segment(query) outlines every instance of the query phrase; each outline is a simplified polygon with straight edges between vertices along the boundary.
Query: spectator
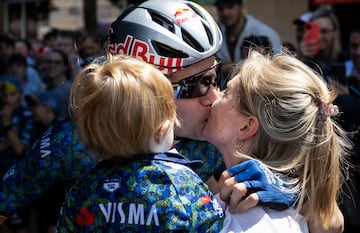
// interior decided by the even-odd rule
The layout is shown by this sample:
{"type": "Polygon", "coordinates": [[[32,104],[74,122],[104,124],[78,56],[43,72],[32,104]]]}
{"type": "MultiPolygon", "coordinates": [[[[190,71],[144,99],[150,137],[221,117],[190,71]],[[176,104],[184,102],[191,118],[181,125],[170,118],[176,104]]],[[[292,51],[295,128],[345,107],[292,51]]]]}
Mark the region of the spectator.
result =
{"type": "Polygon", "coordinates": [[[350,59],[346,61],[345,62],[345,72],[346,77],[349,87],[349,92],[355,96],[356,97],[360,99],[360,27],[353,27],[350,32],[349,43],[349,49],[350,59]]]}
{"type": "MultiPolygon", "coordinates": [[[[339,73],[333,69],[342,64],[344,60],[340,45],[340,29],[337,17],[328,6],[322,6],[312,12],[307,13],[303,19],[293,21],[298,27],[298,36],[299,52],[303,58],[303,61],[322,75],[329,83],[334,79],[341,82],[344,80],[339,80],[339,77],[334,77],[339,73]],[[313,22],[319,25],[320,29],[320,37],[319,41],[314,41],[306,42],[305,38],[310,35],[305,35],[303,29],[306,24],[306,21],[313,22]]],[[[338,92],[343,95],[346,91],[339,88],[338,92]]],[[[340,75],[345,77],[345,74],[340,75]]]]}
{"type": "Polygon", "coordinates": [[[52,125],[59,123],[59,119],[58,115],[60,107],[59,101],[59,97],[57,93],[50,91],[43,91],[28,95],[25,96],[25,100],[34,117],[34,122],[40,127],[37,127],[37,136],[36,138],[40,137],[43,132],[52,125]]]}
{"type": "Polygon", "coordinates": [[[26,61],[26,57],[20,54],[14,53],[9,56],[6,61],[6,73],[9,74],[16,76],[21,80],[23,88],[23,94],[26,95],[33,94],[40,91],[44,88],[44,85],[40,77],[34,68],[29,69],[28,65],[26,61]],[[33,69],[33,72],[29,71],[33,69]]]}
{"type": "Polygon", "coordinates": [[[322,6],[312,12],[309,12],[293,22],[298,26],[298,33],[299,51],[304,62],[311,67],[323,77],[336,91],[338,95],[335,102],[339,107],[341,114],[338,119],[338,121],[344,129],[351,132],[357,129],[358,124],[354,110],[359,109],[359,101],[352,96],[349,95],[348,81],[346,78],[344,60],[340,48],[340,41],[339,34],[340,30],[337,18],[336,16],[328,6],[322,6]],[[305,38],[309,36],[305,34],[303,29],[307,22],[312,22],[318,24],[320,29],[320,37],[319,41],[312,41],[306,42],[305,38]]]}
{"type": "Polygon", "coordinates": [[[7,169],[13,164],[21,160],[25,155],[26,148],[32,141],[33,123],[32,114],[28,109],[21,105],[23,98],[22,87],[20,79],[15,76],[5,75],[0,76],[1,92],[1,123],[0,121],[1,129],[1,139],[0,148],[1,152],[0,175],[4,175],[7,169]]]}
{"type": "Polygon", "coordinates": [[[343,186],[343,194],[341,199],[342,201],[340,206],[344,215],[345,223],[344,228],[344,233],[355,233],[360,232],[360,225],[359,221],[360,217],[360,194],[359,190],[360,184],[360,136],[359,132],[360,128],[360,71],[360,27],[353,27],[351,30],[349,40],[349,45],[350,59],[345,62],[347,80],[349,89],[351,96],[344,96],[338,100],[346,110],[342,115],[343,120],[341,124],[348,129],[349,132],[354,132],[351,134],[354,145],[354,149],[349,157],[347,157],[352,166],[347,167],[345,175],[347,176],[346,182],[343,186]]]}
{"type": "Polygon", "coordinates": [[[14,53],[20,54],[27,58],[26,59],[26,60],[28,67],[35,68],[36,68],[36,63],[33,57],[33,49],[32,45],[30,41],[26,39],[19,39],[15,41],[15,48],[14,53]]]}
{"type": "Polygon", "coordinates": [[[45,84],[46,90],[55,92],[59,97],[59,119],[64,119],[68,117],[68,100],[72,82],[71,82],[69,78],[71,75],[70,70],[70,66],[68,62],[67,55],[63,51],[56,49],[50,50],[52,51],[47,52],[44,65],[44,74],[43,81],[45,84]]]}
{"type": "Polygon", "coordinates": [[[221,24],[221,30],[224,38],[224,42],[218,56],[226,62],[224,63],[238,63],[243,58],[241,54],[241,46],[243,43],[244,39],[252,35],[260,36],[264,36],[268,37],[271,46],[274,52],[276,53],[281,51],[281,40],[277,32],[276,32],[271,28],[267,25],[250,15],[245,15],[245,4],[244,0],[216,0],[215,2],[218,12],[219,19],[221,24]]]}
{"type": "MultiPolygon", "coordinates": [[[[26,149],[31,145],[33,138],[34,126],[31,112],[25,107],[21,105],[23,97],[21,82],[16,76],[2,75],[0,78],[0,94],[1,98],[0,119],[0,174],[2,178],[8,169],[13,165],[24,159],[26,149]]],[[[24,208],[10,216],[8,223],[11,228],[15,230],[27,230],[29,222],[29,213],[30,209],[24,208]]]]}
{"type": "Polygon", "coordinates": [[[95,58],[104,55],[105,50],[104,47],[104,38],[101,34],[97,33],[88,33],[84,32],[80,37],[77,44],[78,44],[78,52],[80,60],[80,67],[84,67],[84,66],[95,58]]]}
{"type": "Polygon", "coordinates": [[[250,50],[255,50],[263,54],[273,54],[273,50],[269,40],[266,36],[262,36],[252,35],[246,38],[245,37],[241,48],[241,56],[243,59],[247,58],[250,50]]]}
{"type": "Polygon", "coordinates": [[[50,29],[47,33],[44,34],[43,39],[44,46],[50,49],[54,49],[57,48],[57,37],[59,33],[59,31],[60,30],[52,28],[54,29],[50,29]]]}
{"type": "Polygon", "coordinates": [[[77,73],[81,68],[80,63],[80,58],[78,54],[77,47],[77,38],[78,34],[76,32],[67,30],[62,30],[57,34],[56,45],[56,49],[63,51],[67,56],[68,62],[70,66],[70,74],[71,74],[68,78],[68,80],[72,80],[77,73]]]}
{"type": "Polygon", "coordinates": [[[1,35],[0,38],[0,75],[5,73],[5,61],[8,56],[14,52],[15,46],[15,42],[12,38],[5,35],[1,35]]]}

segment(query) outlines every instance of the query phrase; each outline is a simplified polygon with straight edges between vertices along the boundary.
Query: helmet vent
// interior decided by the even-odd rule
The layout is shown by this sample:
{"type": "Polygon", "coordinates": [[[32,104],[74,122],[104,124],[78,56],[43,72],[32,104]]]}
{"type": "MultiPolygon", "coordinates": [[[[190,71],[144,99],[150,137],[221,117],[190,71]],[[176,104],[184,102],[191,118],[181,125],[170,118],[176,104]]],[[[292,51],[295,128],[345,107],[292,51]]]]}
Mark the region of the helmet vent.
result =
{"type": "Polygon", "coordinates": [[[214,43],[214,39],[210,30],[205,24],[204,27],[207,34],[207,38],[209,39],[209,42],[212,46],[214,43]]]}
{"type": "Polygon", "coordinates": [[[202,18],[203,23],[201,24],[203,24],[203,28],[204,28],[207,34],[207,38],[209,39],[209,42],[212,46],[214,43],[214,39],[210,29],[208,25],[204,23],[208,21],[201,11],[200,12],[198,7],[193,7],[195,6],[191,3],[190,5],[188,2],[187,6],[191,8],[198,16],[202,18]]]}
{"type": "Polygon", "coordinates": [[[204,49],[197,40],[186,31],[182,29],[181,31],[182,31],[183,40],[189,45],[195,49],[200,52],[204,52],[205,51],[204,49]]]}
{"type": "Polygon", "coordinates": [[[152,41],[153,48],[155,49],[158,54],[165,57],[182,58],[188,58],[189,56],[181,51],[172,48],[167,45],[154,41],[152,41]]]}
{"type": "Polygon", "coordinates": [[[157,13],[153,11],[150,10],[148,11],[153,21],[163,27],[170,31],[170,32],[175,33],[175,29],[173,23],[171,21],[157,13]]]}

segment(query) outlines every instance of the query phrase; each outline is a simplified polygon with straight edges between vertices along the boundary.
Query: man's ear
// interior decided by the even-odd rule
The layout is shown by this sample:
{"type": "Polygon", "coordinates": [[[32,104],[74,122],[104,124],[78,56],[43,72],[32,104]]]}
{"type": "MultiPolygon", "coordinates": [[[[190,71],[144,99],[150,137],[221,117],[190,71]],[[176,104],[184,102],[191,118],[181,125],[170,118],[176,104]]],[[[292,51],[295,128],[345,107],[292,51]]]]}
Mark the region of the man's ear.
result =
{"type": "Polygon", "coordinates": [[[242,125],[239,131],[238,139],[245,140],[251,137],[252,137],[258,132],[259,128],[259,121],[257,117],[255,116],[250,116],[246,118],[246,120],[242,125]]]}

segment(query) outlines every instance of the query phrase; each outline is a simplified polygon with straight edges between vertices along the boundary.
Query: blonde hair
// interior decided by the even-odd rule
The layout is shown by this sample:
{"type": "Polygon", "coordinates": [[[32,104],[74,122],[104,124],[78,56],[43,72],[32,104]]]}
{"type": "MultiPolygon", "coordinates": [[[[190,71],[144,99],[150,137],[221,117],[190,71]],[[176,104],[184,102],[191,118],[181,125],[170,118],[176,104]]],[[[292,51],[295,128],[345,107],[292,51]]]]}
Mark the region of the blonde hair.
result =
{"type": "Polygon", "coordinates": [[[253,145],[251,158],[259,159],[272,170],[286,175],[291,178],[288,182],[295,185],[294,191],[299,193],[297,212],[307,201],[309,208],[305,213],[305,219],[308,219],[310,214],[315,216],[315,219],[327,227],[330,221],[336,202],[337,194],[340,189],[342,180],[341,168],[344,157],[352,147],[346,134],[331,117],[329,112],[323,112],[324,108],[329,109],[334,109],[332,103],[336,94],[329,90],[324,80],[298,59],[286,54],[280,54],[273,57],[265,56],[253,51],[248,58],[238,67],[237,72],[232,81],[237,89],[239,97],[238,111],[246,115],[254,115],[259,119],[260,127],[253,145]]]}
{"type": "Polygon", "coordinates": [[[168,130],[171,130],[176,119],[176,113],[172,86],[168,79],[157,69],[151,65],[137,59],[120,55],[113,56],[109,55],[101,64],[93,63],[84,68],[76,77],[72,86],[70,97],[70,105],[75,117],[80,137],[86,146],[97,154],[102,158],[106,158],[115,156],[130,157],[137,154],[146,153],[151,153],[150,146],[150,140],[160,128],[163,123],[168,119],[172,124],[168,130]]]}

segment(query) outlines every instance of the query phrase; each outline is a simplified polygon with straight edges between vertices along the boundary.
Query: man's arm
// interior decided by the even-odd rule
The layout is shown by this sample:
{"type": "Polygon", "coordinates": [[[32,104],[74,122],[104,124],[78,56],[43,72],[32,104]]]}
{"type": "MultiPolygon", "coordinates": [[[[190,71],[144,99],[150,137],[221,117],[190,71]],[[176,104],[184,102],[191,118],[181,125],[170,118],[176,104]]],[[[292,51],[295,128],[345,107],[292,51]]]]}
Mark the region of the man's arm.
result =
{"type": "Polygon", "coordinates": [[[96,164],[96,160],[86,152],[84,145],[80,141],[72,124],[63,123],[48,129],[35,143],[24,159],[9,169],[0,183],[0,215],[9,216],[18,209],[30,203],[51,187],[56,182],[62,182],[69,186],[80,177],[87,174],[89,170],[93,168],[96,164]]]}

